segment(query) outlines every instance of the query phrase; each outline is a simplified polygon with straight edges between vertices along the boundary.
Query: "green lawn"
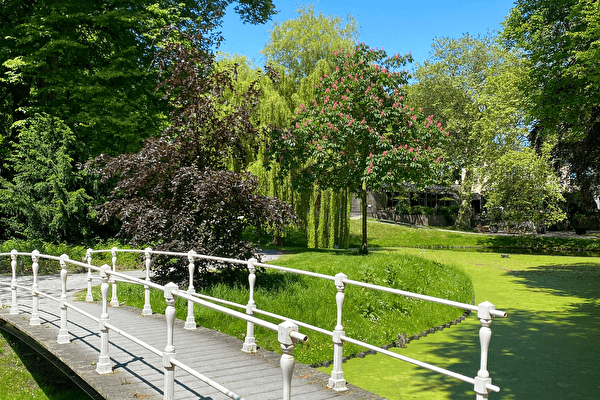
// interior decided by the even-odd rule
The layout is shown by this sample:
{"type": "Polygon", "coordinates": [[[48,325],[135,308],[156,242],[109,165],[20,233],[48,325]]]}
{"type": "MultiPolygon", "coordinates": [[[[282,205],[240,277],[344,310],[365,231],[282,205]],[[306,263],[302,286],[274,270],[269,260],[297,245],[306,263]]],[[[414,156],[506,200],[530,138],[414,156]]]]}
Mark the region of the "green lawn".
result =
{"type": "Polygon", "coordinates": [[[4,331],[0,329],[0,400],[9,400],[37,399],[60,400],[74,400],[89,399],[88,395],[84,392],[72,381],[29,346],[13,337],[4,331]]]}
{"type": "MultiPolygon", "coordinates": [[[[478,303],[489,299],[497,308],[508,312],[508,319],[495,319],[491,327],[493,332],[489,361],[489,370],[494,383],[502,388],[500,393],[490,393],[490,399],[583,399],[600,398],[600,258],[517,255],[502,259],[499,254],[474,252],[424,251],[409,249],[400,251],[405,254],[418,255],[446,264],[458,265],[472,278],[478,303]]],[[[345,377],[349,382],[393,400],[400,399],[474,399],[473,387],[465,383],[441,376],[385,356],[376,355],[360,359],[353,359],[344,364],[345,377]]],[[[410,343],[407,349],[394,349],[399,353],[474,377],[479,367],[478,321],[472,314],[464,323],[410,343]]]]}
{"type": "MultiPolygon", "coordinates": [[[[374,220],[368,220],[368,244],[370,248],[391,247],[389,248],[408,247],[471,248],[492,248],[519,249],[543,251],[564,249],[577,251],[581,250],[600,250],[600,241],[597,237],[587,236],[566,238],[531,235],[497,235],[475,234],[474,233],[426,228],[419,228],[378,222],[374,220]]],[[[361,241],[361,220],[351,220],[351,247],[360,247],[361,241]]]]}

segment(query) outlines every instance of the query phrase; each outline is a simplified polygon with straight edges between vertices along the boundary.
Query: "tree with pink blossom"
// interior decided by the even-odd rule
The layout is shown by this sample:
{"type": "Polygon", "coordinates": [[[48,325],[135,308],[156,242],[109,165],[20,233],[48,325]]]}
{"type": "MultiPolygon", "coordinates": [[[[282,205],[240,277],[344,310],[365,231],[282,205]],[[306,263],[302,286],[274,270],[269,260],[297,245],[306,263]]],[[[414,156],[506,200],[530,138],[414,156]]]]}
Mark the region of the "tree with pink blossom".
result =
{"type": "Polygon", "coordinates": [[[401,68],[413,60],[411,55],[388,57],[384,49],[373,49],[362,43],[347,51],[341,50],[333,53],[331,62],[334,70],[329,74],[324,74],[314,86],[314,98],[312,102],[300,105],[291,128],[273,131],[270,152],[271,159],[279,163],[282,173],[292,172],[292,185],[296,188],[308,188],[315,184],[324,189],[340,190],[346,188],[361,198],[362,216],[362,240],[361,253],[367,253],[367,191],[396,187],[401,184],[408,183],[422,186],[433,181],[441,168],[439,148],[446,142],[448,134],[434,117],[406,105],[406,87],[409,77],[408,71],[401,68]]]}

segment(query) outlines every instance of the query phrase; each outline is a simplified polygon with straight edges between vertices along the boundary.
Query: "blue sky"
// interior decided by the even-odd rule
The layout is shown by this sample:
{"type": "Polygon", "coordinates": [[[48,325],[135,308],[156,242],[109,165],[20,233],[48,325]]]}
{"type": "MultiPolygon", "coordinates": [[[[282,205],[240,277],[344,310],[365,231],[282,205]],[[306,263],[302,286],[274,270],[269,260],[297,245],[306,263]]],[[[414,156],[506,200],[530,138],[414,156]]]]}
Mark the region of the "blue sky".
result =
{"type": "MultiPolygon", "coordinates": [[[[314,3],[316,11],[328,15],[335,15],[341,17],[351,14],[359,25],[360,31],[359,41],[363,41],[371,47],[383,47],[388,54],[411,52],[416,63],[424,61],[429,55],[433,41],[437,37],[459,38],[468,33],[474,35],[501,29],[501,24],[514,4],[514,0],[409,0],[381,0],[377,1],[361,0],[322,0],[314,3]]],[[[274,21],[281,22],[296,17],[295,11],[302,5],[311,2],[302,2],[274,0],[275,7],[279,11],[269,23],[260,26],[244,25],[230,8],[225,17],[222,29],[225,40],[220,49],[225,52],[244,55],[251,59],[258,66],[263,66],[264,60],[260,52],[269,38],[269,33],[274,21]]]]}

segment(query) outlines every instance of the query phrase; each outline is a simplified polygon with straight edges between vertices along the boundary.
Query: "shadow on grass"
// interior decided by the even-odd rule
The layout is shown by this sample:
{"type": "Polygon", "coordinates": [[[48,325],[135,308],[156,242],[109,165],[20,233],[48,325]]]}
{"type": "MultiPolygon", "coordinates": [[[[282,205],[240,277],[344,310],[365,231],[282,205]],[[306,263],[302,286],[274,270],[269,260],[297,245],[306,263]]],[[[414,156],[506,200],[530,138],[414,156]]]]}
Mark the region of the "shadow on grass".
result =
{"type": "MultiPolygon", "coordinates": [[[[600,391],[600,304],[600,266],[583,263],[574,265],[563,265],[541,266],[529,270],[507,271],[509,275],[521,278],[517,282],[535,291],[539,290],[559,296],[579,297],[570,303],[561,301],[566,306],[558,311],[544,310],[542,304],[540,311],[508,310],[509,318],[494,321],[488,368],[494,383],[502,388],[500,393],[490,393],[490,399],[585,399],[598,398],[600,391]]],[[[473,377],[479,368],[478,323],[474,317],[469,323],[468,329],[450,330],[444,333],[452,337],[451,341],[443,343],[430,351],[439,357],[459,360],[446,368],[473,377]]],[[[434,373],[423,372],[424,379],[415,383],[418,391],[427,392],[434,384],[443,386],[451,399],[474,398],[471,385],[462,384],[434,373]]]]}
{"type": "MultiPolygon", "coordinates": [[[[524,270],[506,271],[510,275],[519,278],[519,283],[523,284],[532,290],[543,289],[549,289],[553,294],[561,296],[575,296],[586,299],[597,299],[600,295],[600,265],[582,262],[568,265],[562,264],[538,266],[524,270]]],[[[600,313],[600,309],[595,312],[600,313]]]]}
{"type": "MultiPolygon", "coordinates": [[[[501,248],[524,249],[553,251],[566,250],[577,251],[581,250],[594,251],[600,251],[600,242],[596,239],[561,237],[538,236],[524,235],[482,235],[477,241],[477,246],[492,248],[501,248]]],[[[594,255],[600,255],[598,252],[594,255]]]]}
{"type": "MultiPolygon", "coordinates": [[[[0,328],[0,335],[8,344],[22,363],[26,370],[23,375],[31,374],[32,379],[36,382],[47,398],[51,400],[61,400],[92,399],[83,391],[75,383],[39,353],[22,341],[0,328]]],[[[31,391],[22,387],[14,391],[21,390],[23,397],[31,395],[31,391]]]]}

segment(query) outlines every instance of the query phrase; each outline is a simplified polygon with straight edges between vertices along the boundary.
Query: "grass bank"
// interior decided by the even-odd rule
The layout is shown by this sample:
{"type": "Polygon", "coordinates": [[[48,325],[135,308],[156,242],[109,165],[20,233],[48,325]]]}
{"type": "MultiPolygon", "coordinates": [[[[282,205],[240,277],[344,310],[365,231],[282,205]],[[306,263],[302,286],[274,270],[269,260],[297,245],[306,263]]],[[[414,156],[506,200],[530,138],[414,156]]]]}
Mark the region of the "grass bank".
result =
{"type": "Polygon", "coordinates": [[[88,395],[84,392],[64,374],[53,366],[34,350],[24,343],[14,338],[4,331],[0,329],[0,399],[7,400],[39,399],[58,400],[74,400],[89,399],[88,395]]]}
{"type": "MultiPolygon", "coordinates": [[[[351,279],[449,299],[469,304],[473,297],[472,286],[468,276],[458,269],[446,267],[439,263],[412,256],[401,256],[396,253],[378,252],[365,256],[338,251],[304,252],[294,255],[287,255],[277,260],[276,265],[316,272],[332,276],[342,271],[351,279]]],[[[349,285],[345,289],[345,297],[343,325],[348,336],[380,346],[396,343],[399,333],[415,334],[458,318],[465,310],[368,290],[349,285]]],[[[257,305],[260,309],[301,321],[332,331],[336,323],[335,282],[306,276],[268,270],[258,274],[254,298],[257,305]]],[[[294,357],[301,363],[316,364],[333,359],[333,346],[331,337],[302,328],[302,332],[310,336],[310,342],[298,344],[294,357]]],[[[243,339],[246,333],[246,323],[242,321],[202,307],[195,307],[195,319],[199,325],[243,339]]],[[[242,273],[235,279],[224,282],[217,282],[199,291],[204,294],[245,305],[248,300],[247,273],[242,273]]],[[[136,307],[143,307],[144,299],[143,286],[119,284],[119,300],[136,307]]],[[[280,346],[273,332],[257,327],[255,334],[258,345],[272,351],[280,352],[280,346]]],[[[162,292],[156,292],[150,297],[155,312],[164,312],[165,304],[162,292]]],[[[185,320],[187,313],[187,301],[178,301],[177,317],[185,320]]],[[[364,351],[361,347],[349,345],[344,348],[345,357],[364,351]]],[[[282,321],[270,320],[276,324],[282,321]]]]}
{"type": "MultiPolygon", "coordinates": [[[[516,255],[505,258],[493,253],[439,251],[426,251],[407,249],[402,254],[422,256],[444,264],[460,266],[472,279],[477,303],[488,300],[495,304],[497,308],[508,312],[508,318],[494,320],[491,327],[493,332],[490,349],[489,368],[493,383],[501,387],[501,392],[489,394],[492,399],[597,399],[600,388],[600,258],[516,255]]],[[[474,395],[471,386],[380,355],[375,355],[360,359],[353,359],[344,364],[345,378],[351,383],[393,400],[404,399],[473,399],[474,395]]],[[[466,321],[454,327],[410,343],[406,349],[392,350],[469,376],[475,376],[479,368],[479,322],[472,314],[466,321]]]]}
{"type": "MultiPolygon", "coordinates": [[[[427,248],[431,247],[448,248],[501,249],[521,250],[542,252],[547,251],[600,251],[600,240],[596,237],[587,236],[577,237],[553,237],[546,235],[496,235],[478,234],[456,231],[422,228],[377,222],[376,220],[368,220],[368,244],[370,248],[407,247],[427,248]]],[[[361,220],[350,220],[351,234],[350,247],[361,247],[361,220]]]]}

